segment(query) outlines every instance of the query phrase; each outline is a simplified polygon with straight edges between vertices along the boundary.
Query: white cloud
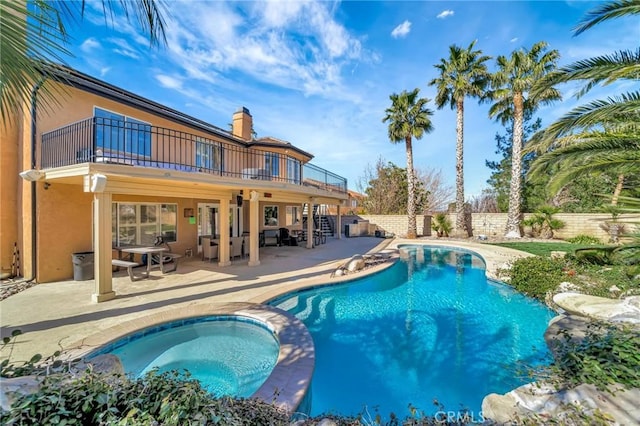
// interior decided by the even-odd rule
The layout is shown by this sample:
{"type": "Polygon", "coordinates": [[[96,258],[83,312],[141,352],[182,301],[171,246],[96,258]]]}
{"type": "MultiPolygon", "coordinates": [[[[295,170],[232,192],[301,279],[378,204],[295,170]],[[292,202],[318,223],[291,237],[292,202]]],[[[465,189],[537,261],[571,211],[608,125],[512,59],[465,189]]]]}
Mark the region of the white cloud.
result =
{"type": "Polygon", "coordinates": [[[363,49],[359,38],[354,36],[335,18],[330,4],[321,1],[311,2],[270,1],[250,3],[196,2],[184,7],[179,20],[168,22],[168,47],[173,61],[181,67],[192,78],[210,80],[212,75],[233,71],[265,83],[302,92],[306,95],[314,95],[348,97],[348,90],[344,88],[342,76],[358,62],[375,60],[375,55],[363,49]]]}
{"type": "Polygon", "coordinates": [[[133,59],[139,59],[139,55],[136,53],[132,51],[121,49],[113,49],[113,52],[121,55],[129,57],[133,59]]]}
{"type": "Polygon", "coordinates": [[[510,40],[511,43],[516,43],[514,42],[518,41],[518,37],[515,37],[511,39],[510,40]]]}
{"type": "Polygon", "coordinates": [[[454,11],[452,10],[445,10],[438,14],[437,17],[439,19],[444,19],[450,16],[452,16],[454,15],[454,11]]]}
{"type": "Polygon", "coordinates": [[[108,38],[107,41],[117,46],[118,47],[113,49],[113,52],[125,56],[135,59],[139,59],[140,57],[138,51],[129,44],[127,40],[120,38],[108,38]]]}
{"type": "Polygon", "coordinates": [[[88,54],[93,52],[94,50],[99,49],[103,46],[99,43],[95,38],[91,37],[87,39],[80,45],[80,49],[84,52],[88,54]]]}
{"type": "Polygon", "coordinates": [[[155,76],[156,80],[164,87],[170,89],[182,89],[182,81],[181,79],[162,74],[159,74],[155,76]]]}
{"type": "Polygon", "coordinates": [[[102,67],[99,72],[102,79],[103,78],[107,75],[106,74],[111,70],[111,67],[102,67]]]}
{"type": "Polygon", "coordinates": [[[407,20],[404,21],[404,22],[399,25],[395,27],[391,33],[392,38],[404,38],[410,32],[411,28],[411,22],[407,20]]]}

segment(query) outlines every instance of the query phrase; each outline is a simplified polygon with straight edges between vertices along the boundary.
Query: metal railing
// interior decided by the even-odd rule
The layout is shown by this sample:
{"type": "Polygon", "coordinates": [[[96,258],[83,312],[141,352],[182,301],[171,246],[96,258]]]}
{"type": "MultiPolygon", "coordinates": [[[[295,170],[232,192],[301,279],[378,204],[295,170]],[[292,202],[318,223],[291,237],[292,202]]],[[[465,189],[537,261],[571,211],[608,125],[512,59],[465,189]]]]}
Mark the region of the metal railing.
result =
{"type": "Polygon", "coordinates": [[[131,122],[99,117],[92,117],[43,134],[40,155],[41,169],[47,169],[88,162],[126,165],[205,173],[213,175],[246,179],[276,181],[314,187],[332,192],[347,193],[347,179],[311,164],[303,164],[297,159],[277,151],[243,147],[233,143],[213,140],[206,137],[172,129],[154,126],[138,122],[131,122]]]}

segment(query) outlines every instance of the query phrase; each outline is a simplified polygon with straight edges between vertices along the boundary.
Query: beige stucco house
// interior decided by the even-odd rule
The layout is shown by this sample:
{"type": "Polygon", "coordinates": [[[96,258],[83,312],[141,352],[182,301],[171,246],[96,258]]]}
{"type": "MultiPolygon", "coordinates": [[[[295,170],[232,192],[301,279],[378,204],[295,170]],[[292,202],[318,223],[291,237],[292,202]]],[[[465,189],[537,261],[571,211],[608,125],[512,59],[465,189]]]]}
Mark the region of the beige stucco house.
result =
{"type": "MultiPolygon", "coordinates": [[[[73,276],[72,253],[94,251],[95,302],[115,298],[112,288],[112,259],[117,248],[133,245],[153,245],[156,237],[161,236],[170,244],[172,252],[196,256],[201,252],[202,236],[211,236],[219,240],[218,261],[220,266],[230,265],[230,240],[244,235],[247,266],[260,264],[260,235],[263,230],[303,226],[303,212],[312,212],[315,205],[341,205],[347,198],[347,179],[308,163],[314,156],[290,143],[273,138],[253,138],[252,115],[244,106],[233,114],[232,130],[228,131],[66,67],[57,68],[55,81],[50,78],[34,86],[32,105],[25,106],[23,115],[2,123],[0,198],[1,202],[0,259],[3,276],[14,274],[42,283],[69,279],[73,276]],[[56,93],[58,103],[44,107],[38,100],[38,93],[45,88],[56,93]]],[[[310,235],[314,225],[311,219],[303,227],[310,235]]]]}

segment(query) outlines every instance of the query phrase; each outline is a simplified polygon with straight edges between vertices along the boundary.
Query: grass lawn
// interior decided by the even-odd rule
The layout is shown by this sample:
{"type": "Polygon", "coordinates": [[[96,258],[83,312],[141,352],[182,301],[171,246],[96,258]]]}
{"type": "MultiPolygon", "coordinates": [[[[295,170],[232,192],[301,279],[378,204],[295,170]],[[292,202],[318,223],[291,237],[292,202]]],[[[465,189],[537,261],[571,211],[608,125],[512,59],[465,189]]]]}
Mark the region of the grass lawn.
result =
{"type": "Polygon", "coordinates": [[[487,244],[510,248],[530,253],[541,256],[550,256],[551,251],[564,251],[571,254],[575,249],[589,247],[588,245],[580,244],[574,244],[562,241],[536,242],[514,242],[492,243],[487,244]]]}

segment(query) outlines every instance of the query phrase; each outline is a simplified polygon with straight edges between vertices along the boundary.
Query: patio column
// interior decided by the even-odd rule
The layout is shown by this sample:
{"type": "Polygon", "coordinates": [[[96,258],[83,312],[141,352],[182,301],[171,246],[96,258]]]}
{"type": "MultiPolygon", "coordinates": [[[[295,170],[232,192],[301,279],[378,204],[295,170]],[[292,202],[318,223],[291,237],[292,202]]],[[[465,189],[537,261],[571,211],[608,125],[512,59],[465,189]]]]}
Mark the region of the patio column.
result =
{"type": "Polygon", "coordinates": [[[340,239],[342,238],[342,232],[341,213],[341,202],[337,204],[337,214],[336,218],[337,230],[337,238],[340,239]]]}
{"type": "Polygon", "coordinates": [[[256,266],[260,265],[259,254],[259,193],[256,191],[251,191],[250,194],[249,228],[250,233],[249,240],[249,259],[248,266],[256,266]]]}
{"type": "Polygon", "coordinates": [[[112,194],[108,192],[95,192],[93,195],[93,213],[94,265],[95,291],[92,295],[92,302],[97,303],[107,301],[115,298],[117,294],[113,291],[112,284],[112,266],[111,262],[112,256],[112,213],[111,215],[112,194]]]}
{"type": "Polygon", "coordinates": [[[220,220],[220,243],[218,247],[219,252],[218,253],[219,261],[218,265],[222,267],[231,265],[230,258],[230,226],[229,215],[230,203],[229,199],[224,197],[220,199],[220,212],[219,216],[220,220]]]}
{"type": "Polygon", "coordinates": [[[307,241],[306,248],[309,248],[307,249],[313,248],[313,236],[314,238],[313,231],[313,200],[307,204],[307,241]]]}

